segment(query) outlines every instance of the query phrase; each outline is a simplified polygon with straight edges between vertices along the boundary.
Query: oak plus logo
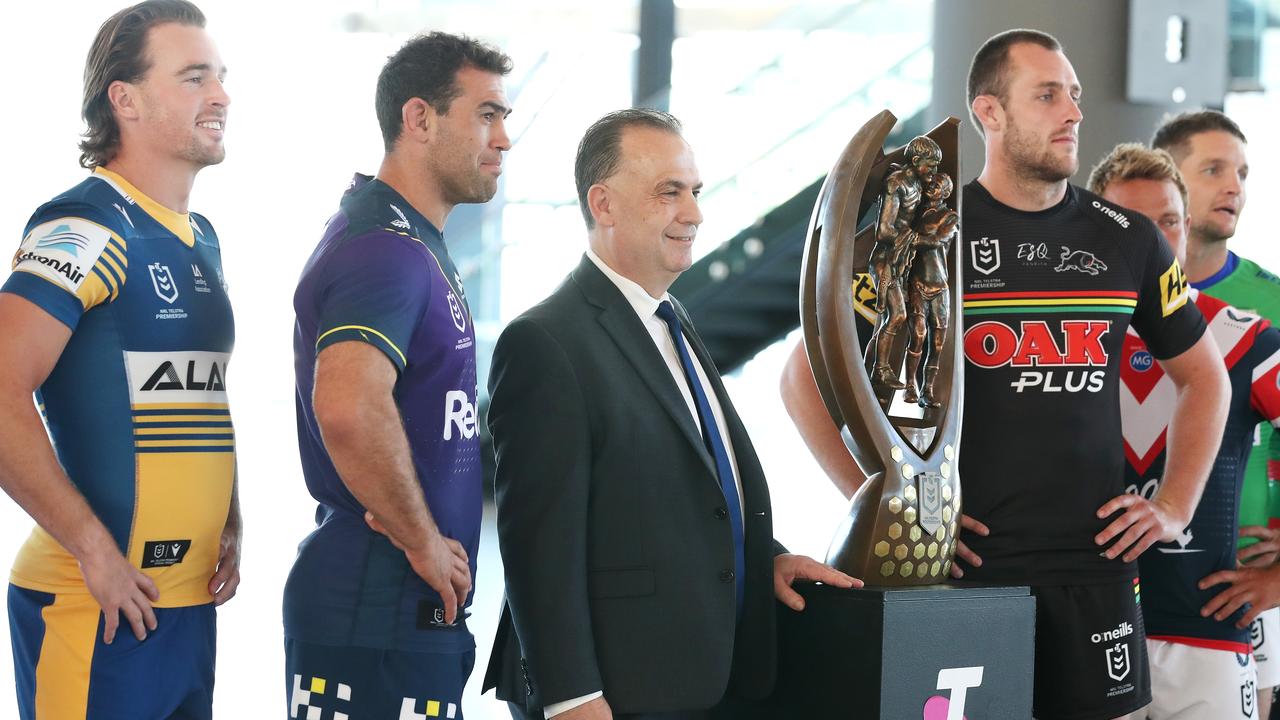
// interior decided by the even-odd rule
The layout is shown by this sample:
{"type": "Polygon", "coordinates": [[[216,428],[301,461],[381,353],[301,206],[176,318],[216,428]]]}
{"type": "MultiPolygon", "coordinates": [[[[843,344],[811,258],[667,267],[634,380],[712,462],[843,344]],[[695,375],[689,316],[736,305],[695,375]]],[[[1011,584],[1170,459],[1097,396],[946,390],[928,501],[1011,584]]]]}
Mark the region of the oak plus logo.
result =
{"type": "Polygon", "coordinates": [[[446,393],[445,398],[444,423],[442,435],[443,440],[452,440],[455,428],[463,439],[472,439],[477,435],[476,414],[476,408],[465,391],[455,390],[446,393]]]}
{"type": "Polygon", "coordinates": [[[1104,386],[1108,354],[1102,340],[1110,330],[1112,322],[1105,320],[1065,320],[1054,323],[1041,320],[1021,321],[1017,328],[1000,321],[984,321],[971,326],[964,334],[964,352],[970,363],[985,370],[1003,367],[1026,368],[1010,385],[1018,394],[1028,390],[1044,392],[1100,392],[1104,386]]]}
{"type": "Polygon", "coordinates": [[[963,713],[965,708],[968,690],[981,686],[984,666],[972,666],[959,668],[948,668],[939,670],[936,689],[949,691],[949,697],[935,695],[928,698],[923,709],[923,720],[965,720],[963,713]]]}

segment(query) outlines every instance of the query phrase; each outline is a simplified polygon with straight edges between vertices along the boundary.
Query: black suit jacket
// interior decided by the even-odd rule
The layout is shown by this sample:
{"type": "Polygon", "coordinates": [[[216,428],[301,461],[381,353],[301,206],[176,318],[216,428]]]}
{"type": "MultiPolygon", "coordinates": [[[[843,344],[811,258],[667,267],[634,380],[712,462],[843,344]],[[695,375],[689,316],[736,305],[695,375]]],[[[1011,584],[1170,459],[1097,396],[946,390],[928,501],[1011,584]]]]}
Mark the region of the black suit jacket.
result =
{"type": "Polygon", "coordinates": [[[495,349],[490,378],[489,424],[497,452],[496,491],[500,543],[506,577],[506,600],[483,689],[498,687],[498,697],[537,708],[602,690],[615,714],[708,708],[720,701],[732,681],[736,697],[757,698],[771,691],[775,672],[775,632],[772,558],[783,549],[773,541],[768,490],[758,458],[711,361],[682,307],[676,304],[692,350],[707,373],[723,410],[744,494],[746,576],[743,621],[735,625],[734,560],[731,529],[713,461],[673,377],[640,319],[619,290],[587,257],[549,298],[520,316],[503,331],[495,349]]]}

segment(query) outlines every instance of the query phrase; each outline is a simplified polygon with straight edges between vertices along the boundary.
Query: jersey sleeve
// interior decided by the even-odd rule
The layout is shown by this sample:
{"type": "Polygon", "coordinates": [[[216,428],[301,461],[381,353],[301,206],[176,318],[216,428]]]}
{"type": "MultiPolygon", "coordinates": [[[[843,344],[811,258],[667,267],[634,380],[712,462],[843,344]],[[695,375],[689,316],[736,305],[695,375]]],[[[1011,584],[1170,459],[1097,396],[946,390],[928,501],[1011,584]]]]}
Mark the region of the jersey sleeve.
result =
{"type": "MultiPolygon", "coordinates": [[[[1262,360],[1254,367],[1251,386],[1251,405],[1265,421],[1269,422],[1275,427],[1280,428],[1280,330],[1273,326],[1258,333],[1253,350],[1258,352],[1262,360]]],[[[1273,464],[1277,461],[1276,442],[1272,442],[1269,457],[1273,464]]]]}
{"type": "Polygon", "coordinates": [[[413,246],[417,241],[410,238],[379,232],[351,238],[329,257],[329,278],[319,304],[319,320],[316,353],[337,342],[352,341],[365,342],[381,350],[400,372],[407,364],[406,354],[414,331],[428,308],[433,278],[426,261],[425,252],[413,246]]]}
{"type": "Polygon", "coordinates": [[[55,207],[34,217],[13,260],[12,273],[0,290],[24,297],[73,330],[84,313],[117,297],[127,278],[127,247],[124,239],[101,219],[91,207],[55,207]]]}
{"type": "Polygon", "coordinates": [[[1168,245],[1149,221],[1150,231],[1142,241],[1149,245],[1144,262],[1136,271],[1138,275],[1138,299],[1132,321],[1132,325],[1155,358],[1163,360],[1178,356],[1193,346],[1206,331],[1206,323],[1201,312],[1190,299],[1190,284],[1168,245]]]}

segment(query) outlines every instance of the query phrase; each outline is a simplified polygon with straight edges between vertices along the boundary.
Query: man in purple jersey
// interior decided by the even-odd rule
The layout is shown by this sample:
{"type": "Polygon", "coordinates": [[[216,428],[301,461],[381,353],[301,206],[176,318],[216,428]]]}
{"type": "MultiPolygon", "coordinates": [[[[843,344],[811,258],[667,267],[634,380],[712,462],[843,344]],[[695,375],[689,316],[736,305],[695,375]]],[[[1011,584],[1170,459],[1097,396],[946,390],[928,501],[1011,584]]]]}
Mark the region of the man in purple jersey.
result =
{"type": "Polygon", "coordinates": [[[386,151],[376,179],[357,175],[304,270],[295,295],[295,362],[299,442],[307,488],[318,503],[315,529],[303,542],[285,588],[286,695],[290,717],[461,717],[461,693],[474,663],[474,641],[463,616],[474,577],[482,508],[481,469],[477,422],[474,329],[464,290],[441,233],[450,212],[457,204],[486,202],[495,194],[503,154],[511,145],[503,123],[510,112],[502,80],[512,67],[507,55],[464,37],[434,32],[410,40],[385,65],[378,79],[376,107],[386,151]]]}
{"type": "MultiPolygon", "coordinates": [[[[1042,720],[1108,720],[1140,708],[1149,701],[1141,614],[1136,602],[1136,557],[1158,540],[1171,541],[1189,522],[1220,439],[1228,390],[1223,364],[1194,306],[1188,304],[1185,280],[1170,250],[1145,216],[1128,217],[1067,181],[1078,169],[1079,80],[1056,38],[1033,30],[1012,30],[989,39],[975,54],[969,75],[970,116],[985,140],[985,165],[979,178],[964,187],[961,228],[967,243],[1005,248],[985,263],[968,248],[964,279],[965,415],[959,474],[965,491],[965,511],[987,525],[966,518],[954,570],[973,580],[1031,585],[1038,602],[1034,712],[1042,720]],[[1170,446],[1174,450],[1160,495],[1150,500],[1125,494],[1118,396],[1118,361],[1124,335],[1130,324],[1142,335],[1179,390],[1170,446]]],[[[835,459],[840,441],[834,425],[822,415],[805,358],[795,354],[783,382],[789,410],[825,467],[843,471],[841,489],[858,487],[861,476],[852,460],[835,459]]]]}

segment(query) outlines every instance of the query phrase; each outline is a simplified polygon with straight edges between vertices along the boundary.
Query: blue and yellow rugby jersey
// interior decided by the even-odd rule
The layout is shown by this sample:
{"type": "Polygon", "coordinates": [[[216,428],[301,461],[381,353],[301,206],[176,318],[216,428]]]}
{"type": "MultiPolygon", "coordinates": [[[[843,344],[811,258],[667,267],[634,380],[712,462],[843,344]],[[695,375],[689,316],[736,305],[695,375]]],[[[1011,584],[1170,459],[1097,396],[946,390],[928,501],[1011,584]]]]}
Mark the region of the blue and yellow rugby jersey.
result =
{"type": "MultiPolygon", "coordinates": [[[[235,469],[235,442],[226,396],[226,370],[234,339],[232,311],[222,280],[220,249],[214,230],[202,216],[178,214],[156,203],[116,174],[100,168],[80,184],[36,210],[29,222],[10,277],[0,290],[22,296],[73,329],[72,335],[52,372],[37,392],[59,462],[130,561],[153,579],[160,591],[159,607],[179,607],[212,602],[207,588],[218,558],[220,536],[228,514],[235,469]]],[[[75,558],[37,526],[19,553],[10,580],[19,587],[51,593],[87,593],[75,558]]]]}

